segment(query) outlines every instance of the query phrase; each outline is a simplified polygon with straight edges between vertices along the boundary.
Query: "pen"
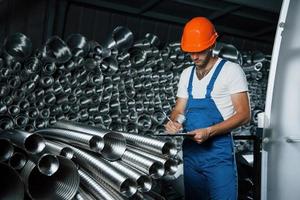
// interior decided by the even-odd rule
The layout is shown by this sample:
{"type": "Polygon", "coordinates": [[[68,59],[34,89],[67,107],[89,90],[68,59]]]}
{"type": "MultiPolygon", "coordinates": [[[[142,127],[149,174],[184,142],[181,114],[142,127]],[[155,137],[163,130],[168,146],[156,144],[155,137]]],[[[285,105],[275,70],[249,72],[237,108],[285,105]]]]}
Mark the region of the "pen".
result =
{"type": "Polygon", "coordinates": [[[174,123],[168,116],[164,111],[162,111],[164,115],[165,115],[167,119],[173,123],[174,123]]]}
{"type": "MultiPolygon", "coordinates": [[[[163,113],[169,121],[172,122],[174,124],[174,121],[170,119],[167,114],[164,111],[162,111],[163,113]]],[[[183,120],[181,118],[182,122],[185,120],[184,116],[182,115],[184,119],[183,120]]],[[[183,128],[180,129],[179,132],[183,131],[183,128]]],[[[179,123],[179,122],[177,121],[179,123]]],[[[182,118],[182,117],[181,117],[182,118]]],[[[181,124],[181,123],[180,123],[181,124]]]]}

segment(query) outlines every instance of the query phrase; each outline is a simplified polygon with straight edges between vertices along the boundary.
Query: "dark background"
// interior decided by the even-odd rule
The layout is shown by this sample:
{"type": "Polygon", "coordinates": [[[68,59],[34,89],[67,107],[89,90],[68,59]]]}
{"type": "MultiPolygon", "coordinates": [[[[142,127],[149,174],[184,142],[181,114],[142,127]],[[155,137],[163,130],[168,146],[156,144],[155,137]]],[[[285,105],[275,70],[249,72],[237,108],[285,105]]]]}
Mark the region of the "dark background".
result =
{"type": "Polygon", "coordinates": [[[71,33],[81,33],[90,40],[95,40],[101,43],[114,28],[119,25],[126,26],[132,30],[136,40],[143,38],[145,34],[149,32],[157,35],[163,44],[180,40],[183,25],[186,21],[195,16],[205,16],[213,21],[220,36],[219,41],[233,44],[240,50],[258,50],[271,55],[281,4],[281,0],[267,0],[263,1],[257,0],[153,0],[0,0],[0,42],[3,43],[5,37],[14,32],[22,32],[31,38],[35,47],[38,48],[52,35],[57,35],[65,38],[71,33]]]}

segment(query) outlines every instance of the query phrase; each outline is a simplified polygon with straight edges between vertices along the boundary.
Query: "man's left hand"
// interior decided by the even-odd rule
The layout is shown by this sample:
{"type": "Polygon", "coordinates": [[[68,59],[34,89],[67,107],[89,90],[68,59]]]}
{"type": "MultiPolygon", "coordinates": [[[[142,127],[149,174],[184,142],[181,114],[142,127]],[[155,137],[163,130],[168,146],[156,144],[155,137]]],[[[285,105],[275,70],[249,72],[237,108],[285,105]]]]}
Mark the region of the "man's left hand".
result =
{"type": "Polygon", "coordinates": [[[205,128],[201,129],[197,129],[191,132],[188,132],[193,135],[194,135],[193,138],[193,140],[200,144],[201,143],[205,142],[210,136],[210,129],[208,128],[205,128]]]}

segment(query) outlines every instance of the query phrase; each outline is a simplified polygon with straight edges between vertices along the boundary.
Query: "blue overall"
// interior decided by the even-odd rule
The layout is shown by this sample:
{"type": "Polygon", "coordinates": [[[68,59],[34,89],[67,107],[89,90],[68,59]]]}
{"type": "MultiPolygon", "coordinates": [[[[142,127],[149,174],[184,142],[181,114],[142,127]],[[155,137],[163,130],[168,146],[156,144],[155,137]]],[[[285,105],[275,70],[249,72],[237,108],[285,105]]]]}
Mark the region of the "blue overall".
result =
{"type": "MultiPolygon", "coordinates": [[[[207,140],[203,143],[199,144],[189,138],[185,138],[183,145],[184,173],[185,200],[236,200],[237,196],[237,178],[232,137],[230,133],[227,134],[216,136],[207,140]]],[[[221,61],[216,68],[207,87],[205,98],[194,99],[192,95],[192,85],[195,68],[193,68],[189,79],[188,92],[188,100],[185,112],[186,118],[184,126],[185,130],[189,132],[196,129],[205,128],[224,121],[224,120],[211,96],[212,91],[216,80],[226,60],[221,60],[221,61]]]]}

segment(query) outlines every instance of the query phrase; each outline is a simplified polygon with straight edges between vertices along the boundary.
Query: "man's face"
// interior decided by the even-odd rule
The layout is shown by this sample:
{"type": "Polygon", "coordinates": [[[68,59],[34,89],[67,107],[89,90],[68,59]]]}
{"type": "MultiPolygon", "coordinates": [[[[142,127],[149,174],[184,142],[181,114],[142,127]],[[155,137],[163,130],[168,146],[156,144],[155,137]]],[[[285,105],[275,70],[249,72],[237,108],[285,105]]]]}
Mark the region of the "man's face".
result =
{"type": "Polygon", "coordinates": [[[212,51],[210,47],[209,49],[199,52],[193,52],[189,53],[190,56],[192,60],[195,64],[198,69],[202,69],[206,67],[211,57],[212,53],[212,51]]]}

